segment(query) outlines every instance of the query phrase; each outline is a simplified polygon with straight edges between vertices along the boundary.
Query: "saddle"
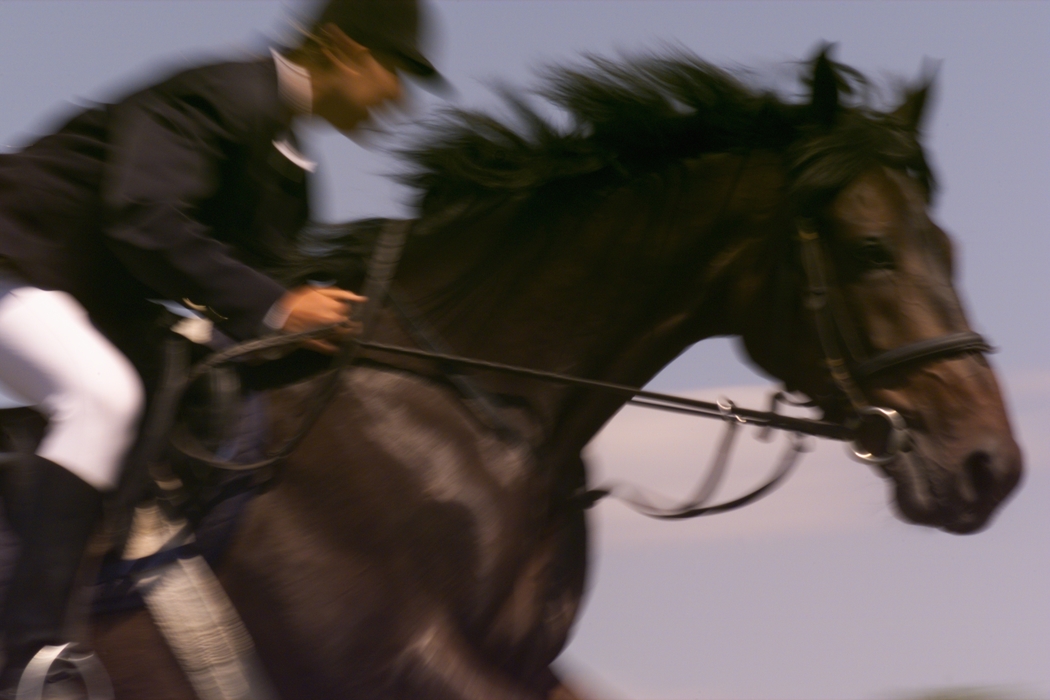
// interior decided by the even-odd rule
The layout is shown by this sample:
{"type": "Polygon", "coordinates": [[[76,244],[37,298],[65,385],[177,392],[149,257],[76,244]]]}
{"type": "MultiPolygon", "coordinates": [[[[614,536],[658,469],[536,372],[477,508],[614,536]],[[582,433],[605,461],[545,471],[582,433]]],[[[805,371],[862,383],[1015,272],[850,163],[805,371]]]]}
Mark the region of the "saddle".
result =
{"type": "MultiPolygon", "coordinates": [[[[87,584],[91,603],[74,607],[72,619],[146,607],[203,700],[236,700],[273,697],[253,653],[251,641],[212,573],[231,539],[243,509],[269,479],[263,470],[225,472],[202,466],[180,455],[168,442],[157,462],[135,462],[165,406],[154,397],[143,434],[116,497],[109,499],[103,526],[88,554],[87,584]],[[247,694],[228,690],[232,687],[248,688],[247,694]]],[[[233,464],[256,461],[265,448],[267,431],[266,396],[232,368],[222,367],[208,372],[190,386],[168,433],[183,432],[233,464]]],[[[0,448],[6,452],[7,462],[0,470],[0,490],[5,518],[0,515],[0,586],[5,586],[18,553],[18,536],[26,517],[18,510],[26,490],[36,488],[30,462],[18,457],[32,455],[47,426],[45,418],[28,407],[0,411],[0,448]]],[[[113,697],[106,672],[93,654],[71,644],[45,648],[25,671],[31,685],[46,694],[72,672],[94,700],[113,697]]],[[[173,334],[165,343],[164,375],[186,377],[180,359],[202,352],[191,347],[190,341],[173,334]]],[[[301,364],[297,374],[309,374],[317,362],[301,364]]]]}
{"type": "MultiPolygon", "coordinates": [[[[222,552],[218,532],[232,531],[227,501],[238,502],[265,487],[282,455],[267,454],[267,391],[316,377],[346,358],[333,358],[299,348],[294,338],[279,336],[237,345],[201,315],[167,303],[156,319],[160,351],[150,370],[147,411],[137,440],[129,455],[116,496],[110,499],[106,521],[111,546],[107,557],[120,557],[128,542],[134,509],[144,503],[156,504],[173,520],[183,521],[196,536],[196,546],[214,562],[222,552]]],[[[407,234],[409,222],[370,219],[344,224],[313,224],[300,232],[300,251],[272,273],[292,287],[311,281],[336,284],[344,288],[361,288],[373,301],[362,310],[367,328],[383,301],[407,234]]],[[[17,532],[21,522],[18,494],[32,487],[33,474],[22,466],[19,455],[32,454],[46,429],[46,419],[30,407],[0,409],[0,499],[9,525],[17,532]]],[[[0,531],[0,559],[5,539],[0,531]]],[[[103,565],[103,577],[114,574],[103,565]]],[[[155,563],[142,562],[138,571],[155,563]]],[[[0,560],[0,584],[5,570],[0,560]]]]}
{"type": "MultiPolygon", "coordinates": [[[[339,371],[353,360],[357,349],[350,343],[333,358],[298,348],[301,334],[235,344],[200,318],[182,318],[169,311],[162,314],[163,334],[159,378],[150,392],[146,416],[116,496],[110,500],[105,529],[107,547],[95,546],[93,555],[102,559],[93,588],[92,611],[98,614],[147,606],[200,697],[221,699],[252,698],[263,700],[272,696],[242,624],[211,571],[221,557],[247,502],[270,483],[276,468],[304,434],[333,393],[339,371]],[[300,431],[274,451],[269,441],[266,391],[313,378],[324,373],[330,378],[319,391],[308,391],[300,431]]],[[[351,278],[365,268],[357,254],[374,248],[364,289],[370,300],[356,319],[370,330],[397,264],[409,224],[372,220],[349,226],[317,227],[331,239],[339,234],[339,259],[324,254],[304,257],[291,275],[296,285],[338,267],[342,274],[331,279],[342,286],[355,286],[351,278]],[[359,245],[346,246],[347,237],[359,245]]],[[[33,487],[34,475],[20,456],[33,454],[46,429],[46,419],[34,410],[23,407],[0,411],[0,497],[6,518],[0,517],[0,587],[4,587],[17,547],[15,535],[23,524],[18,495],[33,487]]]]}
{"type": "MultiPolygon", "coordinates": [[[[225,471],[207,467],[176,449],[169,438],[180,435],[234,465],[260,461],[267,446],[267,409],[266,390],[310,378],[327,369],[328,358],[305,351],[295,351],[266,365],[211,368],[187,388],[175,414],[169,421],[155,413],[163,409],[156,395],[165,393],[164,381],[152,398],[148,416],[116,495],[109,499],[104,526],[106,545],[96,542],[95,555],[103,545],[108,550],[101,572],[95,610],[99,612],[142,604],[138,599],[121,600],[127,584],[112,579],[126,577],[132,570],[120,577],[110,563],[123,558],[136,508],[161,507],[169,518],[185,522],[194,535],[195,546],[212,565],[218,561],[239,509],[265,485],[270,475],[263,470],[225,471]],[[162,452],[146,463],[141,455],[151,429],[164,433],[162,452]]],[[[4,517],[0,519],[0,588],[6,578],[6,563],[15,548],[13,535],[20,531],[24,518],[19,506],[27,500],[19,496],[34,487],[34,475],[19,456],[33,454],[46,429],[46,418],[28,406],[0,410],[0,498],[4,517]]],[[[187,362],[210,351],[174,332],[164,342],[163,376],[177,383],[184,380],[188,369],[187,362]]],[[[137,572],[156,563],[140,562],[137,572]]]]}

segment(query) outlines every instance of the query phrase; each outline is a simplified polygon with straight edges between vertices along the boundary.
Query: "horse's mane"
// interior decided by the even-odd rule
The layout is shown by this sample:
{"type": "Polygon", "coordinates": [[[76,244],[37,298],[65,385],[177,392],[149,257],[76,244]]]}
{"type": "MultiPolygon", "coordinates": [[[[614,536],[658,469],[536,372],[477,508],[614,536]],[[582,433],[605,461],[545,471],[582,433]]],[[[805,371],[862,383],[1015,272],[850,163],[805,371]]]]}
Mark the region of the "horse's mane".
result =
{"type": "MultiPolygon", "coordinates": [[[[717,153],[746,153],[764,149],[784,155],[791,196],[798,212],[809,215],[861,172],[879,163],[907,170],[932,192],[933,177],[915,133],[898,115],[879,110],[874,103],[879,95],[860,71],[829,61],[840,104],[832,124],[819,122],[809,96],[788,98],[771,89],[753,86],[750,73],[726,71],[682,50],[613,61],[592,56],[573,67],[548,67],[540,87],[529,92],[503,87],[501,94],[513,117],[502,120],[486,112],[452,108],[427,127],[417,146],[404,151],[410,167],[403,179],[419,192],[420,231],[438,230],[511,203],[528,209],[530,226],[581,209],[580,202],[686,159],[717,153]],[[535,97],[541,98],[547,109],[537,107],[535,97]]],[[[308,228],[300,242],[311,248],[277,272],[286,281],[323,277],[346,283],[363,275],[361,261],[382,224],[374,221],[308,228]],[[345,266],[355,268],[349,278],[345,266]]],[[[816,80],[811,61],[800,65],[803,85],[811,88],[816,80]]]]}
{"type": "Polygon", "coordinates": [[[663,168],[676,161],[713,153],[770,150],[786,154],[797,196],[817,199],[843,186],[864,169],[878,163],[910,170],[932,190],[933,178],[919,143],[894,118],[873,106],[876,93],[860,71],[832,62],[840,94],[846,99],[833,130],[814,128],[809,102],[790,101],[773,90],[753,87],[745,74],[720,69],[681,49],[662,55],[651,55],[615,61],[591,56],[578,66],[547,68],[542,86],[528,93],[505,88],[501,92],[514,117],[503,121],[485,112],[452,109],[428,129],[422,145],[405,152],[413,167],[404,180],[420,192],[421,215],[445,219],[512,199],[526,201],[556,190],[562,202],[572,190],[583,194],[607,184],[617,184],[663,168]],[[528,97],[540,96],[560,114],[544,117],[528,97]]]}

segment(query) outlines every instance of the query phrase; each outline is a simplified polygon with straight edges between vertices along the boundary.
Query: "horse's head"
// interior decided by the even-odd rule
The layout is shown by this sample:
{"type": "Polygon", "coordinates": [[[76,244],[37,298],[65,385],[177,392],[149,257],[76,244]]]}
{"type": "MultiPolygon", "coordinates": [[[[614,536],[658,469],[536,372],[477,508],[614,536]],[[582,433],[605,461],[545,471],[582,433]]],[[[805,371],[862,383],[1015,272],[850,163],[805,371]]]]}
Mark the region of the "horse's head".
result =
{"type": "MultiPolygon", "coordinates": [[[[793,388],[811,396],[831,420],[849,420],[867,405],[895,410],[907,426],[904,449],[878,468],[894,482],[898,509],[905,519],[963,534],[980,529],[1019,482],[1022,456],[1012,434],[996,380],[971,331],[953,285],[953,252],[950,238],[927,215],[932,180],[916,138],[929,83],[909,94],[899,109],[883,116],[840,109],[836,71],[823,54],[816,60],[813,83],[812,131],[791,156],[791,230],[780,247],[783,266],[766,291],[777,300],[743,338],[754,359],[793,388]],[[842,358],[838,380],[829,368],[842,358]]],[[[877,429],[861,438],[872,452],[884,451],[887,432],[877,429]]]]}
{"type": "MultiPolygon", "coordinates": [[[[573,128],[562,130],[517,101],[522,129],[473,113],[458,114],[435,143],[414,154],[420,171],[410,180],[424,192],[425,229],[438,231],[421,255],[408,254],[403,267],[429,282],[411,290],[441,312],[440,330],[464,353],[628,383],[643,383],[689,344],[716,334],[741,335],[753,360],[788,386],[812,396],[830,420],[850,423],[880,407],[906,424],[907,444],[875,417],[860,423],[863,449],[888,457],[885,437],[898,437],[899,454],[879,466],[896,484],[899,509],[906,519],[959,532],[978,530],[1019,481],[1021,460],[980,337],[971,333],[953,286],[950,242],[926,214],[933,181],[917,137],[928,85],[909,93],[898,110],[886,113],[840,98],[840,92],[863,84],[861,76],[821,55],[813,64],[811,102],[802,106],[747,87],[731,76],[690,56],[650,57],[619,64],[599,60],[555,74],[544,94],[569,115],[573,128]],[[827,361],[840,355],[836,381],[827,361]],[[437,253],[455,264],[434,264],[437,253]]],[[[507,388],[558,430],[566,450],[576,452],[619,407],[623,397],[596,393],[588,404],[566,388],[534,385],[507,388]]]]}

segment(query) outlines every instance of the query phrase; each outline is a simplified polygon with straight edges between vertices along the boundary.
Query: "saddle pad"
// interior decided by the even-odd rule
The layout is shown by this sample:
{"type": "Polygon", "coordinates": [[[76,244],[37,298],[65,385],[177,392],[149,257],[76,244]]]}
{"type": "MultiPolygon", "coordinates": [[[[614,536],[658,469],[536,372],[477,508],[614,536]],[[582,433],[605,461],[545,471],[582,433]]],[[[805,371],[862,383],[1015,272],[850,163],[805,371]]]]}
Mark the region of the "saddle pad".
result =
{"type": "MultiPolygon", "coordinates": [[[[136,576],[137,590],[144,600],[157,627],[201,700],[275,700],[276,696],[255,653],[253,643],[239,616],[203,557],[195,556],[176,560],[136,576]]],[[[137,520],[141,520],[132,546],[148,547],[153,543],[161,544],[179,533],[183,524],[169,521],[158,510],[139,509],[137,520]]]]}
{"type": "MultiPolygon", "coordinates": [[[[192,537],[179,547],[158,553],[173,533],[157,531],[157,513],[150,512],[148,506],[138,509],[123,559],[108,558],[100,569],[93,597],[93,613],[98,614],[134,609],[143,606],[142,597],[135,591],[135,579],[147,570],[166,565],[176,560],[200,556],[211,567],[216,567],[234,534],[244,509],[254,496],[257,490],[252,473],[239,472],[227,475],[211,492],[203,514],[193,529],[192,537]]],[[[252,393],[241,405],[241,414],[237,434],[217,451],[224,458],[243,463],[256,462],[263,453],[267,431],[266,403],[262,393],[252,393]]]]}

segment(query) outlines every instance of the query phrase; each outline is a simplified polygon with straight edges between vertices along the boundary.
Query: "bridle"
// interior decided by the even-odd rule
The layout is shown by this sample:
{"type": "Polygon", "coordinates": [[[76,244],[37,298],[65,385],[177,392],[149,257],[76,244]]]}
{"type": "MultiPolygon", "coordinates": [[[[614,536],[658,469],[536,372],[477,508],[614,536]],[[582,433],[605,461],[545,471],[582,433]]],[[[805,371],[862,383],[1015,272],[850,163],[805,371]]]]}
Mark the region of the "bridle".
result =
{"type": "Polygon", "coordinates": [[[848,402],[854,414],[846,422],[852,421],[856,430],[875,428],[881,423],[884,430],[884,448],[876,453],[862,446],[858,437],[850,443],[853,454],[859,461],[884,465],[909,447],[911,442],[905,420],[895,409],[871,405],[861,388],[862,384],[873,377],[901,367],[963,354],[992,352],[992,348],[981,335],[972,331],[963,331],[914,342],[867,357],[862,357],[849,316],[840,303],[841,295],[831,288],[825,260],[827,256],[816,228],[810,220],[801,219],[796,225],[803,270],[806,278],[804,305],[812,314],[826,365],[835,386],[848,402]],[[844,339],[849,357],[844,357],[839,345],[839,338],[844,339]]]}
{"type": "MultiPolygon", "coordinates": [[[[812,313],[824,358],[834,386],[845,398],[852,411],[843,421],[830,421],[784,415],[778,411],[779,405],[794,403],[781,392],[776,392],[767,411],[741,408],[726,400],[711,402],[643,390],[636,387],[459,356],[449,351],[425,326],[419,314],[405,310],[406,303],[390,287],[409,228],[407,222],[391,222],[380,235],[364,287],[370,301],[362,311],[365,330],[363,337],[351,338],[336,357],[327,380],[322,383],[298,431],[262,461],[237,465],[210,453],[193,440],[175,446],[182,454],[210,467],[241,471],[255,470],[277,464],[295,448],[332,397],[342,369],[350,366],[363,350],[436,362],[456,387],[484,410],[477,412],[479,420],[490,427],[502,428],[496,403],[475,382],[447,368],[476,369],[624,395],[630,403],[654,409],[724,420],[727,428],[706,475],[692,498],[673,508],[656,507],[638,490],[620,485],[581,491],[571,498],[586,508],[607,495],[614,495],[645,515],[662,519],[682,519],[728,511],[746,505],[771,491],[791,472],[806,447],[801,437],[810,435],[848,441],[854,458],[872,464],[886,464],[911,447],[911,440],[905,420],[896,410],[871,404],[860,386],[875,376],[900,367],[973,352],[987,353],[992,349],[980,334],[966,331],[918,341],[867,357],[861,355],[851,318],[839,302],[839,290],[832,288],[828,272],[830,265],[815,226],[801,219],[796,228],[806,285],[803,305],[812,313]],[[772,429],[788,431],[793,438],[776,468],[763,484],[738,499],[715,505],[706,504],[725,472],[725,467],[739,426],[746,424],[759,426],[765,435],[772,429]],[[369,340],[381,305],[390,304],[418,347],[393,346],[369,340]],[[862,436],[881,435],[881,449],[863,445],[862,436]],[[848,357],[840,349],[840,338],[848,351],[848,357]]],[[[187,374],[190,381],[214,367],[257,353],[298,346],[304,339],[328,336],[334,326],[292,335],[272,337],[240,344],[208,357],[187,374]]]]}

